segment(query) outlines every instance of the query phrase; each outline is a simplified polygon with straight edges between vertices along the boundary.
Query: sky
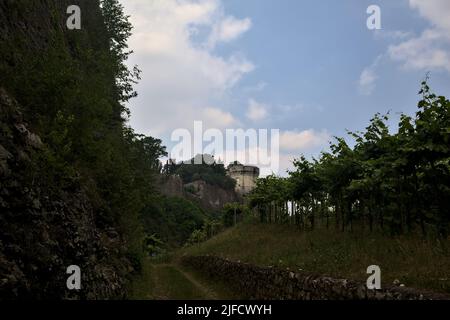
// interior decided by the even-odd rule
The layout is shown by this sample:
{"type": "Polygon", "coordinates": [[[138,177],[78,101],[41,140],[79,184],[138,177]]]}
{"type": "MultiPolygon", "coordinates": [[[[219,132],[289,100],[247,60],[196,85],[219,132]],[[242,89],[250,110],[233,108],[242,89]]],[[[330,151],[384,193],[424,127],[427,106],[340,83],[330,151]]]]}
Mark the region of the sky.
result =
{"type": "Polygon", "coordinates": [[[412,115],[416,111],[420,84],[429,71],[431,88],[436,94],[450,96],[450,0],[183,0],[120,0],[135,27],[129,45],[134,52],[129,61],[130,66],[137,64],[142,71],[142,79],[136,87],[139,96],[130,102],[131,117],[129,123],[137,132],[160,138],[170,151],[177,142],[170,139],[174,130],[184,128],[192,132],[195,121],[202,121],[204,129],[279,129],[279,167],[274,173],[284,175],[292,166],[291,160],[303,154],[310,159],[326,149],[334,136],[345,136],[347,131],[364,130],[373,114],[390,112],[393,132],[401,112],[412,115]],[[366,9],[371,5],[379,6],[381,14],[381,30],[369,30],[366,22],[370,15],[366,9]]]}

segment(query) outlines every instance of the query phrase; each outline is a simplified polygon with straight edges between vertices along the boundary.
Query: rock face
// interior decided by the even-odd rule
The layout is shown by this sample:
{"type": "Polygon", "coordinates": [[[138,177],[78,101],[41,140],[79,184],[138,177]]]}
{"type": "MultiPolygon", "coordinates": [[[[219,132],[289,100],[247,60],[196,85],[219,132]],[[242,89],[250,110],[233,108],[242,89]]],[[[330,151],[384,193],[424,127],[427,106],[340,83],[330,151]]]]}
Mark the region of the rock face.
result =
{"type": "Polygon", "coordinates": [[[172,175],[161,175],[159,181],[159,189],[160,193],[166,196],[172,196],[183,197],[185,196],[183,183],[182,179],[178,176],[172,175]]]}
{"type": "Polygon", "coordinates": [[[209,184],[202,180],[198,180],[187,184],[183,184],[182,179],[177,176],[162,176],[160,180],[160,193],[167,196],[174,196],[183,197],[199,204],[204,209],[210,211],[216,211],[221,210],[226,203],[237,202],[241,201],[241,199],[237,193],[233,190],[226,190],[220,187],[209,184]]]}
{"type": "Polygon", "coordinates": [[[124,245],[114,229],[102,230],[95,225],[93,207],[78,181],[68,181],[63,188],[48,184],[49,179],[45,175],[45,158],[46,148],[39,137],[31,132],[24,122],[17,103],[0,87],[0,299],[30,298],[39,299],[83,298],[90,299],[121,297],[125,295],[124,283],[125,275],[131,268],[129,262],[120,255],[124,245]],[[81,269],[82,291],[68,291],[66,285],[67,275],[66,270],[69,265],[78,265],[81,269]]]}
{"type": "Polygon", "coordinates": [[[245,298],[260,300],[284,300],[288,299],[299,300],[435,300],[450,299],[449,295],[432,293],[426,291],[403,287],[392,287],[379,290],[368,290],[365,284],[345,279],[338,279],[305,273],[298,273],[287,270],[271,267],[260,267],[249,264],[233,261],[213,256],[187,256],[182,259],[182,263],[211,277],[226,282],[245,298]]]}
{"type": "Polygon", "coordinates": [[[199,180],[185,185],[184,187],[186,191],[187,197],[195,201],[198,201],[203,208],[207,209],[214,211],[222,209],[224,205],[228,203],[241,201],[236,193],[232,190],[226,190],[222,188],[215,186],[209,184],[201,180],[199,180]]]}

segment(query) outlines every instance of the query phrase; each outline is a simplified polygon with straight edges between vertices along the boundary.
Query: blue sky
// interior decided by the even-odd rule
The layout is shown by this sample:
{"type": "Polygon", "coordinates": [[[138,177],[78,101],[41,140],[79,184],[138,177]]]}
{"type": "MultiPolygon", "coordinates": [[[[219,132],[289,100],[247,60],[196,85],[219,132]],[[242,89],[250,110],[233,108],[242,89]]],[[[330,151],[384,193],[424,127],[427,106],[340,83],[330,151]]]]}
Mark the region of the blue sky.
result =
{"type": "Polygon", "coordinates": [[[206,128],[263,128],[280,130],[280,175],[289,167],[289,160],[303,153],[308,156],[317,155],[334,135],[343,136],[346,129],[359,130],[364,128],[374,113],[391,111],[395,122],[399,112],[413,114],[417,106],[419,85],[427,72],[431,72],[431,87],[439,94],[450,96],[450,1],[443,0],[248,0],[121,0],[135,27],[135,34],[129,44],[135,53],[129,64],[138,64],[143,72],[143,79],[137,87],[139,97],[133,100],[130,106],[132,113],[130,124],[139,132],[160,137],[169,148],[174,144],[169,137],[175,128],[191,129],[194,120],[202,120],[206,128]],[[381,10],[382,30],[369,30],[366,25],[368,5],[377,4],[381,10]]]}

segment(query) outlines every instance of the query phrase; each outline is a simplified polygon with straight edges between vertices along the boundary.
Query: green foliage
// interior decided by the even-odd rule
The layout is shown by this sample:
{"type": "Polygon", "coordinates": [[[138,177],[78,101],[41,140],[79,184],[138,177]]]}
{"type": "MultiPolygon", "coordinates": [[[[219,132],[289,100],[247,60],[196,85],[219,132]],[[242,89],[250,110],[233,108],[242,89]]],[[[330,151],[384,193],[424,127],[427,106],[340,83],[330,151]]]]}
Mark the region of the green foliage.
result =
{"type": "Polygon", "coordinates": [[[244,216],[249,214],[249,210],[248,210],[247,206],[237,203],[226,203],[222,211],[222,222],[225,227],[230,227],[236,225],[236,224],[244,219],[244,216]]]}
{"type": "Polygon", "coordinates": [[[191,235],[187,241],[185,245],[187,246],[200,243],[206,241],[216,235],[224,229],[224,226],[222,222],[215,220],[205,220],[205,221],[201,229],[194,230],[191,235]]]}
{"type": "Polygon", "coordinates": [[[415,118],[401,115],[398,133],[390,133],[387,125],[388,115],[376,114],[364,132],[348,133],[355,141],[354,148],[350,147],[343,138],[337,138],[331,145],[331,153],[322,153],[321,158],[310,161],[303,157],[294,161],[295,170],[289,174],[288,179],[271,176],[258,180],[256,188],[249,196],[251,206],[258,208],[262,222],[289,222],[304,228],[314,228],[317,219],[325,220],[326,226],[333,220],[336,226],[343,230],[348,228],[353,229],[354,222],[368,226],[371,231],[376,227],[391,234],[411,232],[418,228],[425,234],[428,230],[444,238],[449,234],[450,209],[450,103],[448,99],[431,93],[427,83],[423,81],[421,91],[422,99],[419,103],[415,118]]]}
{"type": "MultiPolygon", "coordinates": [[[[115,62],[114,75],[115,75],[118,97],[120,102],[125,102],[138,95],[133,88],[133,84],[136,84],[140,77],[141,72],[136,65],[132,70],[129,70],[125,63],[128,59],[132,51],[128,51],[128,46],[127,41],[131,34],[133,28],[129,20],[129,16],[124,16],[123,7],[118,0],[101,0],[100,3],[110,44],[111,54],[115,62]]],[[[125,112],[129,113],[129,111],[124,107],[125,112]]]]}
{"type": "Polygon", "coordinates": [[[144,239],[144,249],[146,253],[150,256],[155,256],[164,253],[164,249],[165,245],[163,241],[162,241],[154,234],[150,235],[146,235],[144,239]]]}
{"type": "Polygon", "coordinates": [[[184,190],[189,193],[194,194],[198,193],[197,192],[197,189],[192,185],[187,185],[189,186],[184,186],[184,190]]]}
{"type": "Polygon", "coordinates": [[[221,232],[226,228],[232,227],[238,223],[243,221],[245,217],[250,217],[250,211],[248,206],[238,203],[226,203],[223,208],[220,215],[220,220],[214,220],[206,219],[201,227],[193,231],[186,243],[187,246],[200,243],[206,241],[221,232]]]}
{"type": "Polygon", "coordinates": [[[141,216],[144,226],[144,230],[146,234],[154,234],[170,247],[183,245],[191,235],[193,231],[201,228],[208,217],[202,209],[192,202],[183,198],[177,197],[155,196],[151,202],[150,200],[142,211],[141,216]]]}
{"type": "Polygon", "coordinates": [[[189,245],[200,243],[205,241],[208,239],[205,230],[201,229],[198,230],[194,230],[187,242],[188,246],[189,245]]]}
{"type": "Polygon", "coordinates": [[[235,186],[235,180],[227,176],[224,165],[215,161],[211,155],[198,155],[189,161],[188,161],[177,164],[174,163],[166,164],[163,171],[168,174],[175,174],[180,176],[185,184],[199,180],[202,180],[212,185],[215,185],[227,190],[233,190],[235,186]]]}
{"type": "Polygon", "coordinates": [[[23,108],[22,112],[32,131],[38,134],[46,146],[45,151],[34,159],[41,175],[47,177],[45,184],[52,188],[70,189],[72,181],[80,182],[88,195],[96,212],[95,220],[98,227],[107,229],[113,227],[119,230],[127,245],[127,255],[138,263],[143,254],[142,247],[144,235],[140,212],[154,200],[155,189],[154,177],[161,169],[158,158],[167,154],[159,139],[136,134],[127,124],[125,117],[128,112],[125,103],[134,96],[133,86],[139,78],[139,70],[135,68],[129,69],[125,63],[131,53],[127,47],[127,40],[131,34],[132,27],[118,0],[80,0],[84,10],[81,30],[69,31],[60,25],[66,18],[66,7],[63,2],[48,1],[49,12],[41,11],[45,23],[39,19],[28,19],[32,11],[40,7],[36,1],[20,1],[8,2],[8,10],[11,14],[11,24],[26,19],[27,33],[15,33],[0,43],[0,85],[16,98],[23,108]]]}

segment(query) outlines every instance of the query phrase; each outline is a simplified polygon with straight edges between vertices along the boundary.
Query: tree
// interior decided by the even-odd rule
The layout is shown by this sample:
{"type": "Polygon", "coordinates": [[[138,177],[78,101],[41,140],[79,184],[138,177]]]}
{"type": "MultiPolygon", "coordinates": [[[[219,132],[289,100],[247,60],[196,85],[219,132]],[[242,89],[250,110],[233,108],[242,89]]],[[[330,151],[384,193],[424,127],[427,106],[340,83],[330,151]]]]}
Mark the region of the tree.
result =
{"type": "Polygon", "coordinates": [[[434,230],[440,237],[446,237],[449,231],[450,211],[450,104],[448,99],[431,93],[428,84],[424,81],[420,92],[422,96],[414,119],[405,115],[401,115],[397,133],[392,135],[387,124],[390,115],[376,114],[370,121],[364,132],[348,132],[349,136],[354,139],[354,146],[350,147],[344,138],[335,137],[336,141],[330,144],[331,153],[324,152],[319,159],[309,160],[302,156],[294,161],[294,169],[287,178],[269,176],[258,180],[256,187],[249,196],[251,206],[259,209],[261,221],[284,223],[293,219],[286,219],[286,203],[293,202],[290,215],[294,217],[295,225],[314,227],[317,219],[325,219],[328,228],[330,217],[334,215],[335,225],[344,231],[349,227],[351,231],[355,222],[364,227],[367,223],[371,232],[377,226],[382,232],[387,231],[392,235],[415,231],[418,224],[423,234],[427,234],[427,229],[434,230]]]}

